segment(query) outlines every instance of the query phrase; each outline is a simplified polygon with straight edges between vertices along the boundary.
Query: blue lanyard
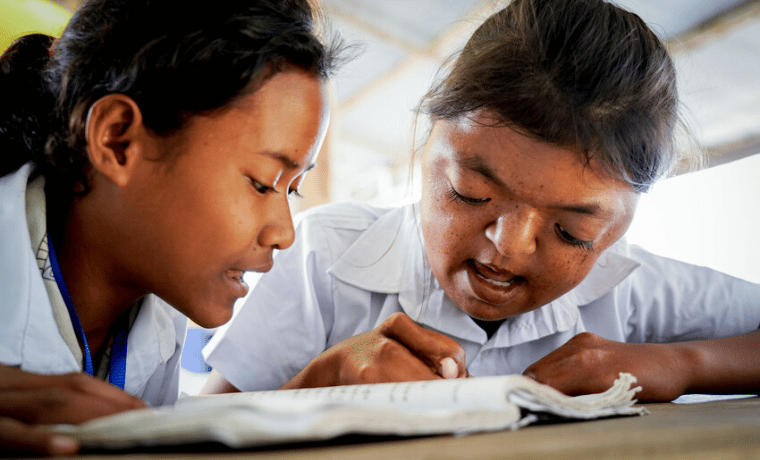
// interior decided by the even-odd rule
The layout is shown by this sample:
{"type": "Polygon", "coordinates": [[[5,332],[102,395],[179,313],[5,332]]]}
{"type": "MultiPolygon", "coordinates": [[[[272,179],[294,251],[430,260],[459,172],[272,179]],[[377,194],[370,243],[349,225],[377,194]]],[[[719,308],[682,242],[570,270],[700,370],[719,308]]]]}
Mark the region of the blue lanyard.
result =
{"type": "MultiPolygon", "coordinates": [[[[84,351],[85,370],[89,375],[94,375],[93,365],[90,350],[80,321],[62,276],[52,241],[48,233],[48,244],[51,267],[58,287],[69,313],[75,333],[78,339],[83,345],[84,351]]],[[[109,369],[109,382],[119,388],[124,389],[126,369],[127,341],[128,330],[129,329],[125,328],[117,334],[113,341],[109,369]]]]}

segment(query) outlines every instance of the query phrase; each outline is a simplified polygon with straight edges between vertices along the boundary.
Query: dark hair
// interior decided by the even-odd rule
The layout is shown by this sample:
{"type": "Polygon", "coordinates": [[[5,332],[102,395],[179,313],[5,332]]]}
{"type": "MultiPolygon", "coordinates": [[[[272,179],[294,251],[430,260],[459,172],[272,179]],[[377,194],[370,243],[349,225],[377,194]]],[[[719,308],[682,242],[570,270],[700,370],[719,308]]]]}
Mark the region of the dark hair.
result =
{"type": "Polygon", "coordinates": [[[105,94],[120,93],[130,96],[139,105],[146,126],[159,135],[166,135],[182,128],[192,115],[219,109],[243,95],[256,90],[270,77],[280,71],[293,67],[323,78],[331,72],[338,44],[329,47],[318,38],[316,8],[307,0],[216,0],[210,3],[204,0],[89,0],[77,11],[58,40],[42,35],[29,35],[16,40],[0,59],[0,177],[8,174],[27,162],[34,161],[38,172],[58,184],[63,192],[72,192],[78,185],[85,194],[88,189],[87,177],[86,128],[89,107],[105,94]]]}
{"type": "Polygon", "coordinates": [[[540,141],[580,150],[587,164],[595,158],[610,172],[626,181],[638,192],[646,191],[659,178],[668,172],[675,161],[674,130],[679,121],[677,113],[678,99],[674,66],[663,44],[638,16],[602,0],[514,0],[505,8],[488,18],[473,34],[442,81],[427,94],[419,108],[434,120],[459,118],[483,108],[497,126],[509,126],[540,141]]]}

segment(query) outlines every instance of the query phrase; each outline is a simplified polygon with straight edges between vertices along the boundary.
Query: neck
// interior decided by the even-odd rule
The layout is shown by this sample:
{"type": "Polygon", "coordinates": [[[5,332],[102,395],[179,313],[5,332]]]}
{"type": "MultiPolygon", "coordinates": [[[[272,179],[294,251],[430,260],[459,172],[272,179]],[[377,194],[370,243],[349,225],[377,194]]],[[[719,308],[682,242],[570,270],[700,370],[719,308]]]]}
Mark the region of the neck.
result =
{"type": "Polygon", "coordinates": [[[111,325],[136,301],[145,294],[127,282],[113,252],[114,242],[108,235],[107,226],[102,225],[105,221],[88,202],[88,197],[74,199],[70,206],[70,210],[65,222],[48,227],[54,243],[60,269],[81,324],[91,352],[94,353],[102,347],[109,338],[111,325]]]}
{"type": "Polygon", "coordinates": [[[481,320],[474,318],[473,319],[486,333],[489,340],[496,332],[504,321],[504,320],[489,321],[481,320]]]}

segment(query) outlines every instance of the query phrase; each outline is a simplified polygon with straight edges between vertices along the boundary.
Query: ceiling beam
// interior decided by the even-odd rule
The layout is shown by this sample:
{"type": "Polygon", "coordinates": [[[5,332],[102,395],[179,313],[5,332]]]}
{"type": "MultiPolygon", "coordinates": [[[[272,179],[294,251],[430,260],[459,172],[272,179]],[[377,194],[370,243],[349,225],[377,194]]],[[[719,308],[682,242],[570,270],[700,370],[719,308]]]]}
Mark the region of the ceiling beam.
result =
{"type": "Polygon", "coordinates": [[[325,4],[325,8],[328,13],[364,30],[376,37],[407,50],[409,54],[408,58],[398,64],[395,68],[390,70],[374,81],[359,90],[347,100],[340,105],[340,110],[348,110],[365,100],[379,88],[395,78],[406,69],[414,64],[417,59],[432,59],[438,62],[443,62],[452,47],[452,43],[465,39],[478,24],[495,11],[497,4],[492,0],[479,0],[464,16],[463,20],[457,22],[442,31],[432,43],[426,48],[421,48],[400,40],[370,24],[355,19],[335,8],[325,4]],[[477,25],[472,23],[475,19],[479,20],[477,25]]]}
{"type": "Polygon", "coordinates": [[[678,164],[674,167],[673,174],[678,175],[684,174],[725,164],[748,157],[753,155],[760,154],[760,135],[756,135],[739,141],[731,142],[702,150],[700,155],[691,155],[686,157],[678,164]]]}
{"type": "Polygon", "coordinates": [[[417,55],[427,55],[429,50],[415,45],[398,37],[395,35],[386,31],[372,23],[360,19],[355,15],[348,14],[335,5],[323,3],[323,10],[328,13],[328,17],[336,18],[355,27],[360,29],[382,41],[386,42],[409,53],[417,55]]]}
{"type": "Polygon", "coordinates": [[[744,2],[705,20],[681,34],[668,41],[667,48],[672,55],[688,53],[698,48],[702,47],[723,37],[736,29],[756,21],[760,18],[760,0],[748,0],[744,2]]]}
{"type": "MultiPolygon", "coordinates": [[[[672,56],[685,55],[693,52],[723,38],[735,30],[760,20],[760,0],[748,0],[705,20],[669,41],[666,45],[672,56]]],[[[701,160],[690,155],[675,167],[674,174],[682,174],[727,163],[760,153],[760,135],[754,135],[744,139],[715,146],[702,150],[701,160]]]]}
{"type": "Polygon", "coordinates": [[[705,167],[712,167],[731,162],[737,160],[760,153],[760,134],[755,136],[738,141],[729,143],[708,149],[705,167]]]}

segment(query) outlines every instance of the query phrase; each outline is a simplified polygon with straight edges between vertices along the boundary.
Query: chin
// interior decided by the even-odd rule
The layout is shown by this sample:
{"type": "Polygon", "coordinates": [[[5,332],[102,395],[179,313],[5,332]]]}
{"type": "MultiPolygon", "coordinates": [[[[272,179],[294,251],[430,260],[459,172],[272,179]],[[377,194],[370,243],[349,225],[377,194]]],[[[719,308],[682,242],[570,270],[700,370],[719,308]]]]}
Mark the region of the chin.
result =
{"type": "Polygon", "coordinates": [[[477,312],[466,312],[470,317],[476,320],[490,322],[502,321],[508,318],[513,315],[505,314],[482,314],[484,313],[479,311],[477,312]]]}
{"type": "Polygon", "coordinates": [[[224,317],[225,318],[220,318],[216,316],[212,318],[190,318],[191,320],[202,328],[211,329],[221,326],[228,322],[232,316],[231,314],[224,317]]]}
{"type": "Polygon", "coordinates": [[[195,305],[185,313],[189,319],[202,328],[211,329],[221,326],[229,321],[233,314],[233,303],[222,306],[214,302],[201,305],[195,305]]]}
{"type": "Polygon", "coordinates": [[[474,298],[476,299],[469,299],[469,304],[466,309],[462,309],[466,314],[476,320],[489,322],[502,321],[509,318],[531,310],[532,309],[514,311],[514,309],[508,306],[502,305],[495,305],[487,303],[480,299],[474,298]]]}

